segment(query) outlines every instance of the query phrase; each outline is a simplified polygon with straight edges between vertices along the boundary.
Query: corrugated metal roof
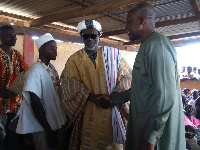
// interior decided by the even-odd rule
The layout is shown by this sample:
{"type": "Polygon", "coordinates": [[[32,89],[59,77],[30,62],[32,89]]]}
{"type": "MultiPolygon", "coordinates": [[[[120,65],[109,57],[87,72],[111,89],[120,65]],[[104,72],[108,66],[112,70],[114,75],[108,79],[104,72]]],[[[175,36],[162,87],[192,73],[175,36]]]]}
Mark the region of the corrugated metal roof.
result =
{"type": "MultiPolygon", "coordinates": [[[[37,19],[38,18],[74,10],[81,8],[84,8],[88,6],[97,5],[108,2],[111,2],[111,0],[44,0],[0,0],[0,15],[7,16],[6,14],[13,19],[18,17],[18,21],[37,19]]],[[[124,30],[126,23],[126,18],[128,12],[132,6],[131,1],[131,3],[112,9],[95,14],[91,13],[91,14],[84,16],[80,16],[75,18],[71,18],[66,20],[63,20],[52,23],[66,28],[72,29],[76,29],[77,23],[85,19],[94,19],[101,23],[103,28],[103,32],[106,33],[111,31],[120,30],[124,30]]],[[[196,16],[196,13],[192,5],[190,0],[160,0],[158,1],[154,0],[152,3],[155,7],[157,11],[157,15],[156,22],[165,22],[171,20],[185,19],[196,16]]],[[[198,19],[196,21],[174,25],[169,25],[162,27],[158,27],[156,31],[163,33],[168,36],[181,34],[195,32],[200,32],[200,24],[198,19]]],[[[120,41],[127,42],[128,38],[127,34],[123,33],[120,35],[111,35],[120,41]]],[[[199,6],[199,3],[196,4],[199,6]]]]}

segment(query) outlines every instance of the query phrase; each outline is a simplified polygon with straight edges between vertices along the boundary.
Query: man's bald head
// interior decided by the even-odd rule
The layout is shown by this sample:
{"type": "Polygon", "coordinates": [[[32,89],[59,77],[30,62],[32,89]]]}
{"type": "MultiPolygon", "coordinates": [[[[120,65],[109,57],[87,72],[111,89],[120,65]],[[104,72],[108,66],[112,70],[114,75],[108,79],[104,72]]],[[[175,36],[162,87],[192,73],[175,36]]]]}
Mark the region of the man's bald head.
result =
{"type": "Polygon", "coordinates": [[[129,11],[129,15],[133,15],[137,17],[137,18],[144,17],[148,22],[149,20],[149,23],[155,24],[156,12],[155,8],[149,3],[145,2],[141,2],[139,3],[132,7],[133,8],[129,11]]]}

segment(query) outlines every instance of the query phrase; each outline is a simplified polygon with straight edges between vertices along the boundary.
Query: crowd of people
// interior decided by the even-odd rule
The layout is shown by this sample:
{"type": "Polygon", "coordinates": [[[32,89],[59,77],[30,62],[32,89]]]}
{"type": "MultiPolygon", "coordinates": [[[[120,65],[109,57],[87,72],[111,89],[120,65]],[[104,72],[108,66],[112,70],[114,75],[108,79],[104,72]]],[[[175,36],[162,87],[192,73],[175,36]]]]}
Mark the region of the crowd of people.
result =
{"type": "MultiPolygon", "coordinates": [[[[0,100],[1,104],[0,125],[0,150],[20,149],[16,137],[24,134],[31,133],[37,150],[50,150],[55,149],[62,150],[66,149],[73,150],[120,150],[124,149],[129,150],[186,150],[185,132],[183,106],[181,101],[179,73],[178,72],[176,51],[172,42],[165,36],[155,31],[155,25],[156,11],[154,7],[147,2],[140,2],[131,9],[128,14],[126,28],[128,32],[129,39],[133,41],[137,40],[142,42],[132,70],[118,49],[106,46],[99,47],[99,41],[102,34],[102,28],[100,23],[94,20],[84,20],[78,23],[77,29],[84,44],[84,48],[76,52],[68,59],[60,77],[60,79],[55,67],[51,64],[50,60],[55,60],[57,55],[57,45],[53,36],[49,33],[42,35],[35,41],[39,54],[38,60],[29,67],[28,67],[19,52],[11,48],[16,44],[16,37],[15,30],[10,26],[4,26],[0,28],[0,37],[1,41],[0,50],[0,100]],[[16,91],[9,88],[13,85],[18,88],[16,91]]],[[[185,95],[186,102],[192,105],[195,100],[195,107],[198,100],[193,91],[192,97],[185,95]]],[[[191,132],[198,133],[193,127],[186,125],[191,132]]],[[[188,114],[190,120],[195,118],[188,114]]],[[[200,124],[196,124],[197,128],[200,124]]]]}
{"type": "Polygon", "coordinates": [[[194,67],[190,66],[183,66],[182,69],[179,74],[180,74],[180,79],[181,81],[188,80],[200,80],[200,69],[198,69],[195,65],[194,67]]]}
{"type": "Polygon", "coordinates": [[[189,93],[190,90],[186,88],[184,88],[182,92],[183,112],[184,110],[184,119],[186,130],[185,136],[188,143],[188,145],[191,149],[192,150],[200,150],[200,137],[199,139],[200,135],[198,133],[198,128],[200,128],[200,90],[193,89],[191,92],[191,96],[189,93]],[[198,135],[198,139],[197,137],[198,135]]]}

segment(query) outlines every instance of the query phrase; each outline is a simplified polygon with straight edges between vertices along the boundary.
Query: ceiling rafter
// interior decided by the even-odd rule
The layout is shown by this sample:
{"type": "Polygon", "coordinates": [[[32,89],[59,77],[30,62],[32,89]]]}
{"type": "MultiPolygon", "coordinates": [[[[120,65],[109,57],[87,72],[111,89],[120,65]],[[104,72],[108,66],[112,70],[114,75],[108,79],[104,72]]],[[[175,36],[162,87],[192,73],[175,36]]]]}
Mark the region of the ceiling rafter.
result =
{"type": "Polygon", "coordinates": [[[117,8],[119,8],[125,5],[131,4],[129,3],[135,4],[141,1],[142,0],[112,0],[114,1],[102,3],[97,5],[89,6],[87,6],[87,7],[74,10],[64,12],[48,16],[40,17],[42,18],[35,19],[30,22],[30,27],[40,26],[43,25],[58,21],[66,20],[71,18],[80,17],[85,15],[89,15],[93,14],[100,13],[117,8]]]}
{"type": "Polygon", "coordinates": [[[200,5],[198,1],[199,0],[190,0],[190,3],[196,15],[196,16],[200,16],[200,5]]]}
{"type": "Polygon", "coordinates": [[[32,19],[25,17],[12,14],[7,13],[2,11],[0,11],[0,22],[3,22],[7,24],[14,23],[16,25],[22,26],[26,26],[28,25],[28,21],[32,19]]]}
{"type": "Polygon", "coordinates": [[[200,32],[194,32],[190,33],[183,34],[168,36],[168,38],[172,40],[177,39],[188,38],[189,37],[200,36],[200,32]]]}
{"type": "MultiPolygon", "coordinates": [[[[167,26],[181,24],[187,23],[191,22],[200,21],[200,16],[194,16],[192,17],[185,18],[179,19],[171,20],[159,22],[156,22],[156,28],[167,26]]],[[[117,30],[103,33],[102,37],[114,36],[127,33],[127,30],[125,29],[120,29],[122,30],[117,30]]]]}
{"type": "MultiPolygon", "coordinates": [[[[200,32],[194,32],[190,33],[183,34],[168,36],[168,38],[174,42],[175,41],[180,40],[178,41],[182,40],[181,41],[185,39],[196,40],[196,38],[193,39],[192,37],[199,36],[200,38],[200,32]]],[[[129,42],[124,42],[123,46],[124,45],[136,45],[140,44],[140,41],[131,41],[129,42]]]]}
{"type": "MultiPolygon", "coordinates": [[[[118,21],[120,21],[124,23],[127,21],[123,18],[112,13],[113,12],[105,11],[107,12],[103,12],[101,13],[112,18],[118,21]]],[[[73,0],[73,2],[80,4],[84,6],[93,6],[91,4],[82,0],[73,0]]]]}
{"type": "Polygon", "coordinates": [[[2,15],[15,18],[17,19],[26,20],[26,21],[31,20],[30,18],[26,17],[13,14],[2,11],[0,11],[0,15],[2,15]]]}
{"type": "MultiPolygon", "coordinates": [[[[7,24],[14,23],[15,27],[19,28],[20,26],[20,29],[27,27],[27,20],[30,20],[30,18],[16,15],[15,14],[11,14],[4,12],[0,11],[0,22],[7,24]]],[[[34,29],[39,29],[49,31],[55,32],[63,34],[72,35],[79,37],[80,36],[77,31],[77,30],[72,29],[58,25],[50,24],[48,24],[43,26],[37,27],[34,29]]],[[[101,38],[102,41],[110,43],[114,43],[118,45],[123,45],[123,42],[107,38],[101,38]]],[[[21,32],[16,34],[26,34],[26,33],[19,31],[21,32]]],[[[31,30],[31,28],[26,28],[27,31],[27,29],[31,30]]],[[[34,32],[29,32],[32,33],[34,32]]],[[[29,35],[31,35],[30,33],[29,35]]]]}

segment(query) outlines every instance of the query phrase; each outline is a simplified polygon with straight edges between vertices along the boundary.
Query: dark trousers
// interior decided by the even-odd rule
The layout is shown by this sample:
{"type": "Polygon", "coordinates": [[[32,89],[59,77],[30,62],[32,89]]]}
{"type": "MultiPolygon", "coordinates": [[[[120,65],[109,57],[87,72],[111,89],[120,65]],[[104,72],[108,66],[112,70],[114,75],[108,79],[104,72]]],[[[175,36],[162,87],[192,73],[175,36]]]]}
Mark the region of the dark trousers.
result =
{"type": "Polygon", "coordinates": [[[16,124],[13,124],[18,122],[18,120],[16,120],[17,115],[18,117],[18,112],[14,113],[5,113],[0,115],[0,149],[3,150],[17,150],[21,149],[20,146],[21,145],[20,141],[23,141],[19,138],[21,138],[21,136],[15,132],[16,128],[16,124]]]}

